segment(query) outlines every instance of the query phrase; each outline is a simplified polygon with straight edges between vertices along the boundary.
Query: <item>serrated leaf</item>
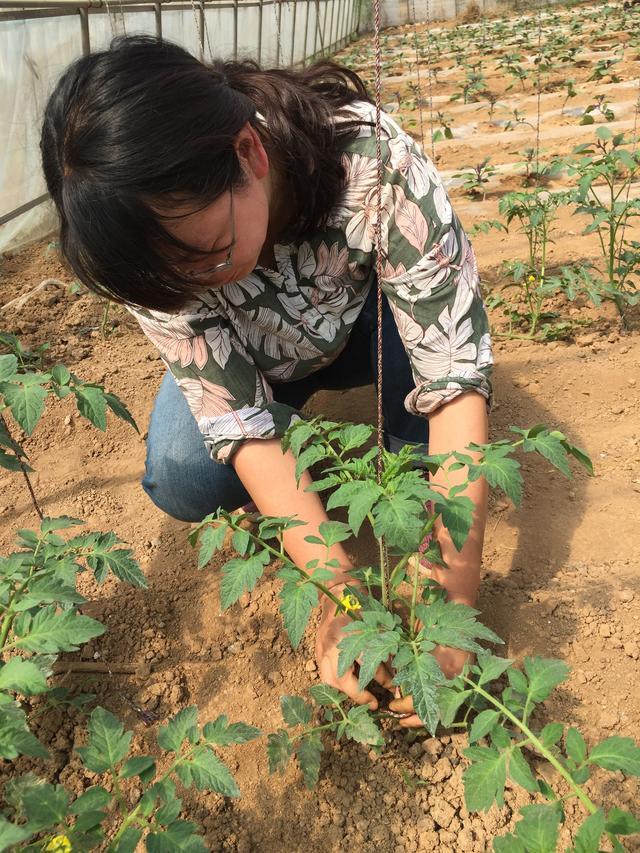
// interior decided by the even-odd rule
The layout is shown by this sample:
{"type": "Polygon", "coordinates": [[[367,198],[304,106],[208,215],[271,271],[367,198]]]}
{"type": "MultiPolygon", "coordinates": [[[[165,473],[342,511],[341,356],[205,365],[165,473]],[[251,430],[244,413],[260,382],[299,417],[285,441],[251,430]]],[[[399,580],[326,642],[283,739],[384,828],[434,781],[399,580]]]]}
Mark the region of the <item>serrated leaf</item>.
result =
{"type": "Polygon", "coordinates": [[[203,734],[205,739],[220,746],[226,746],[232,744],[246,743],[260,736],[262,732],[257,728],[242,722],[229,723],[226,715],[220,715],[217,719],[212,722],[206,723],[203,729],[203,734]]]}
{"type": "Polygon", "coordinates": [[[474,720],[471,726],[469,737],[469,742],[472,743],[478,740],[488,734],[497,722],[500,716],[500,711],[486,710],[479,713],[474,720]]]}
{"type": "Polygon", "coordinates": [[[52,379],[58,384],[63,386],[68,384],[71,378],[71,373],[65,365],[58,363],[52,368],[51,373],[52,379]]]}
{"type": "Polygon", "coordinates": [[[386,495],[380,498],[373,509],[374,519],[374,533],[377,538],[385,537],[388,547],[396,549],[403,553],[416,551],[420,543],[420,538],[424,525],[424,521],[421,516],[425,509],[416,500],[408,498],[400,494],[386,495]]]}
{"type": "Polygon", "coordinates": [[[605,830],[618,835],[628,835],[640,833],[640,822],[631,813],[619,808],[613,807],[607,816],[605,830]]]}
{"type": "Polygon", "coordinates": [[[281,697],[280,702],[282,715],[284,720],[287,725],[294,726],[300,724],[305,725],[311,721],[313,712],[312,706],[307,703],[299,696],[294,696],[286,695],[281,697]]]}
{"type": "Polygon", "coordinates": [[[245,559],[237,558],[228,561],[221,569],[223,576],[220,587],[221,608],[225,610],[237,601],[245,591],[251,592],[263,574],[266,565],[264,553],[262,552],[245,559]]]}
{"type": "Polygon", "coordinates": [[[569,478],[573,477],[569,466],[566,449],[560,439],[550,433],[552,432],[545,429],[536,435],[525,439],[522,446],[524,451],[529,452],[534,451],[541,455],[551,463],[555,467],[569,478]]]}
{"type": "Polygon", "coordinates": [[[176,773],[185,786],[189,787],[193,784],[199,791],[210,790],[231,797],[240,797],[239,789],[229,770],[211,749],[204,748],[197,751],[187,760],[176,767],[176,773]]]}
{"type": "Polygon", "coordinates": [[[348,523],[353,532],[357,537],[363,521],[383,492],[380,486],[370,481],[360,482],[361,481],[345,483],[331,494],[327,502],[327,510],[344,506],[348,506],[348,523]]]}
{"type": "Polygon", "coordinates": [[[514,504],[516,507],[520,505],[522,497],[522,477],[520,473],[520,463],[508,455],[511,451],[511,447],[507,446],[493,447],[486,450],[479,463],[472,463],[468,466],[470,482],[484,476],[490,486],[500,488],[514,504]]]}
{"type": "Polygon", "coordinates": [[[522,752],[521,748],[516,747],[510,752],[508,766],[508,773],[512,781],[533,793],[538,793],[538,785],[535,779],[528,763],[522,752]]]}
{"type": "Polygon", "coordinates": [[[197,727],[198,719],[198,709],[194,705],[181,710],[163,726],[159,728],[157,739],[158,745],[163,749],[173,752],[178,753],[184,740],[188,738],[193,729],[197,727]]]}
{"type": "Polygon", "coordinates": [[[54,785],[44,782],[25,791],[22,801],[22,805],[32,832],[37,832],[51,827],[55,827],[64,821],[67,815],[69,796],[62,785],[54,785]]]}
{"type": "Polygon", "coordinates": [[[309,789],[313,789],[317,783],[319,776],[321,755],[323,750],[323,744],[318,732],[300,739],[295,751],[296,757],[302,772],[305,786],[309,789]]]}
{"type": "Polygon", "coordinates": [[[69,810],[71,814],[79,815],[89,811],[101,810],[107,807],[112,799],[112,795],[103,786],[93,786],[80,795],[72,804],[69,810]]]}
{"type": "Polygon", "coordinates": [[[471,499],[463,495],[458,495],[457,497],[437,500],[435,508],[440,515],[443,523],[447,530],[457,550],[461,551],[467,539],[473,520],[474,504],[471,499]]]}
{"type": "Polygon", "coordinates": [[[127,422],[139,433],[138,427],[134,419],[126,405],[115,395],[108,392],[104,392],[104,398],[108,406],[117,417],[127,422]]]}
{"type": "Polygon", "coordinates": [[[38,758],[49,758],[49,753],[33,734],[28,729],[24,712],[12,703],[7,710],[6,706],[0,713],[0,757],[9,760],[13,760],[19,755],[26,755],[38,758]]]}
{"type": "Polygon", "coordinates": [[[104,391],[101,387],[89,384],[75,385],[72,390],[76,398],[77,407],[79,412],[95,426],[102,431],[106,431],[106,403],[104,391]]]}
{"type": "Polygon", "coordinates": [[[561,739],[564,732],[564,727],[562,723],[553,722],[544,726],[538,737],[544,745],[548,747],[556,744],[561,739]]]}
{"type": "Polygon", "coordinates": [[[3,355],[0,355],[0,382],[5,382],[13,378],[17,372],[18,366],[18,362],[16,356],[12,354],[7,354],[3,355]]]}
{"type": "Polygon", "coordinates": [[[86,557],[87,564],[96,571],[96,577],[99,581],[103,579],[108,569],[119,579],[142,589],[148,588],[148,583],[136,560],[131,555],[131,549],[121,549],[111,550],[112,546],[108,544],[110,540],[105,540],[104,544],[97,543],[93,553],[86,557]]]}
{"type": "Polygon", "coordinates": [[[599,853],[600,847],[600,839],[605,829],[605,817],[602,809],[598,809],[595,813],[589,815],[580,827],[574,838],[574,849],[575,853],[599,853]]]}
{"type": "Polygon", "coordinates": [[[182,799],[175,798],[158,809],[154,817],[156,822],[166,825],[170,824],[178,818],[182,809],[182,799]]]}
{"type": "Polygon", "coordinates": [[[507,671],[514,660],[502,658],[492,655],[487,652],[478,655],[478,664],[481,668],[481,672],[478,681],[479,686],[485,684],[498,678],[506,671],[507,671]]]}
{"type": "Polygon", "coordinates": [[[545,700],[556,686],[567,679],[570,669],[564,661],[539,657],[524,657],[524,668],[529,680],[527,696],[529,700],[537,703],[545,700]]]}
{"type": "Polygon", "coordinates": [[[447,728],[451,726],[454,721],[459,709],[473,692],[472,690],[457,691],[446,687],[440,687],[437,691],[437,701],[440,713],[441,723],[443,727],[447,728]]]}
{"type": "Polygon", "coordinates": [[[314,685],[309,688],[309,692],[316,703],[323,706],[339,705],[347,699],[347,695],[332,686],[322,683],[323,684],[314,685]]]}
{"type": "Polygon", "coordinates": [[[20,384],[7,382],[0,385],[0,391],[11,410],[13,417],[27,434],[31,435],[43,412],[48,392],[39,382],[47,380],[35,374],[21,374],[20,379],[20,384]]]}
{"type": "Polygon", "coordinates": [[[29,828],[13,824],[9,822],[4,818],[0,816],[0,851],[3,851],[31,837],[33,833],[29,828]]]}
{"type": "Polygon", "coordinates": [[[507,752],[498,752],[495,748],[479,747],[471,747],[464,750],[464,755],[473,762],[465,770],[463,774],[465,798],[465,802],[469,811],[487,811],[495,801],[501,807],[504,803],[504,789],[506,782],[506,770],[507,752]]]}
{"type": "Polygon", "coordinates": [[[627,775],[640,776],[640,749],[630,737],[612,736],[599,743],[592,749],[588,759],[588,763],[594,763],[605,769],[615,771],[619,770],[627,775]]]}
{"type": "Polygon", "coordinates": [[[105,632],[105,626],[90,617],[79,615],[73,611],[58,612],[54,605],[42,609],[32,617],[26,613],[20,613],[14,622],[13,628],[16,638],[14,642],[19,648],[38,653],[56,653],[62,651],[75,651],[83,644],[105,632]]]}
{"type": "Polygon", "coordinates": [[[213,527],[213,525],[206,527],[200,536],[199,541],[200,548],[198,558],[198,568],[201,569],[210,562],[214,553],[222,548],[228,527],[227,523],[221,523],[213,527]]]}
{"type": "Polygon", "coordinates": [[[280,729],[274,733],[269,733],[267,741],[267,749],[269,768],[269,772],[273,773],[277,770],[282,774],[288,764],[293,752],[293,746],[287,731],[283,729],[280,729]]]}
{"type": "Polygon", "coordinates": [[[312,445],[301,452],[296,461],[295,473],[296,485],[299,486],[300,479],[303,473],[310,467],[326,457],[327,451],[322,445],[312,445]]]}
{"type": "Polygon", "coordinates": [[[532,805],[523,807],[520,812],[523,817],[516,825],[516,835],[523,843],[528,853],[556,853],[558,845],[558,833],[561,817],[561,813],[557,803],[547,805],[532,805]]]}
{"type": "Polygon", "coordinates": [[[442,684],[445,679],[436,660],[431,654],[424,652],[414,657],[413,662],[400,673],[404,690],[408,684],[411,693],[415,712],[431,734],[435,735],[440,716],[437,698],[437,690],[442,684]]]}
{"type": "Polygon", "coordinates": [[[147,835],[145,842],[148,853],[207,853],[207,849],[201,837],[197,833],[198,828],[195,823],[178,820],[170,824],[164,832],[152,832],[147,835]]]}
{"type": "Polygon", "coordinates": [[[587,748],[583,735],[575,728],[571,727],[567,732],[565,740],[565,744],[567,755],[577,766],[581,765],[586,759],[587,753],[587,748]]]}
{"type": "Polygon", "coordinates": [[[97,774],[116,767],[128,752],[132,735],[131,731],[125,732],[122,725],[113,714],[101,707],[97,707],[91,714],[88,728],[89,740],[87,746],[78,748],[77,750],[87,768],[97,774]]]}
{"type": "Polygon", "coordinates": [[[13,657],[0,668],[0,690],[11,690],[26,696],[42,693],[48,689],[48,684],[41,670],[31,661],[17,657],[13,657]]]}
{"type": "Polygon", "coordinates": [[[347,715],[347,720],[344,730],[347,736],[356,742],[374,746],[378,746],[383,744],[384,740],[380,731],[369,711],[368,705],[360,705],[350,709],[347,715]]]}
{"type": "Polygon", "coordinates": [[[320,523],[319,528],[319,533],[325,544],[329,548],[335,544],[348,540],[352,535],[352,531],[347,523],[336,521],[325,521],[320,523]]]}
{"type": "Polygon", "coordinates": [[[134,853],[142,836],[142,830],[129,826],[122,834],[113,846],[113,853],[134,853]]]}
{"type": "Polygon", "coordinates": [[[152,770],[155,771],[155,759],[150,756],[134,756],[126,761],[119,774],[121,778],[126,779],[136,776],[144,777],[148,777],[148,771],[152,770]]]}
{"type": "Polygon", "coordinates": [[[67,515],[52,518],[48,517],[43,518],[41,522],[40,529],[43,534],[85,524],[83,520],[68,516],[67,515]]]}
{"type": "Polygon", "coordinates": [[[318,590],[312,583],[298,583],[288,582],[283,585],[279,594],[281,599],[280,610],[291,643],[294,649],[297,648],[304,634],[311,613],[318,603],[318,590]]]}

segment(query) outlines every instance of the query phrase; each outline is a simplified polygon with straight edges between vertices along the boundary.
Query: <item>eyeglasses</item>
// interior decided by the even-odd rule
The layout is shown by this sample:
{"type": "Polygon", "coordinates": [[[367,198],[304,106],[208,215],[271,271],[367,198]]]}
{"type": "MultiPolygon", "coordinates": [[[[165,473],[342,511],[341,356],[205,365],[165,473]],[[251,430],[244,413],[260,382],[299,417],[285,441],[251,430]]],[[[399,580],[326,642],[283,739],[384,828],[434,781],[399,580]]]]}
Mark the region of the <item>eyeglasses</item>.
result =
{"type": "Polygon", "coordinates": [[[231,186],[230,191],[230,212],[232,231],[232,239],[228,251],[226,260],[215,265],[205,270],[188,273],[194,278],[200,278],[216,272],[228,269],[232,264],[232,251],[236,241],[233,188],[231,186]]]}

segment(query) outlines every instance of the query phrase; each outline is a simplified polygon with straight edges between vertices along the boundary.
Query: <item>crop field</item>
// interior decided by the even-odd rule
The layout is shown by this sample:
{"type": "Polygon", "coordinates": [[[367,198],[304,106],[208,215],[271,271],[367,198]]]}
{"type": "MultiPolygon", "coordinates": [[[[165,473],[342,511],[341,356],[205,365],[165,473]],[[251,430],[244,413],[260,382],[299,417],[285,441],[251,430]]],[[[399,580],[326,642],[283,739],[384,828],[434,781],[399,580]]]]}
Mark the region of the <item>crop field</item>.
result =
{"type": "MultiPolygon", "coordinates": [[[[497,658],[481,656],[469,714],[445,710],[446,692],[438,700],[443,724],[412,733],[387,716],[379,721],[385,740],[323,690],[314,658],[314,613],[299,621],[283,613],[284,555],[257,551],[241,531],[222,539],[225,525],[199,532],[157,510],[141,488],[147,423],[165,366],[130,314],[85,291],[61,262],[55,242],[41,242],[0,258],[0,593],[4,666],[0,671],[0,740],[5,818],[0,818],[0,849],[134,851],[153,850],[439,852],[640,851],[640,748],[636,745],[640,723],[640,304],[640,4],[549,6],[539,13],[386,29],[382,35],[383,106],[432,156],[476,253],[496,351],[491,439],[524,439],[520,488],[514,467],[504,467],[503,490],[492,489],[485,545],[476,639],[523,668],[529,680],[498,668],[491,696],[503,696],[499,707],[478,690],[497,658]],[[310,718],[309,706],[281,696],[310,696],[317,706],[334,706],[344,719],[345,738],[300,735],[310,718]],[[222,567],[238,555],[264,564],[236,588],[222,567]],[[82,527],[63,519],[52,540],[40,525],[30,488],[44,517],[83,519],[82,527]],[[508,432],[541,424],[560,433],[543,447],[538,436],[508,432]],[[535,737],[509,721],[519,694],[535,737]],[[53,580],[46,561],[59,558],[71,536],[77,541],[53,580]],[[511,757],[506,779],[497,764],[506,749],[511,757]],[[292,743],[308,745],[291,762],[292,743]],[[505,642],[492,647],[491,631],[505,642]]],[[[317,392],[305,409],[332,422],[376,423],[375,391],[317,392]]],[[[374,41],[368,35],[334,57],[373,84],[374,41]]],[[[376,566],[380,549],[370,528],[344,542],[356,566],[376,566]]],[[[327,538],[341,535],[354,518],[348,501],[336,501],[327,538]]],[[[309,453],[307,463],[319,480],[326,455],[309,453]]],[[[299,432],[297,452],[325,438],[299,432]]]]}

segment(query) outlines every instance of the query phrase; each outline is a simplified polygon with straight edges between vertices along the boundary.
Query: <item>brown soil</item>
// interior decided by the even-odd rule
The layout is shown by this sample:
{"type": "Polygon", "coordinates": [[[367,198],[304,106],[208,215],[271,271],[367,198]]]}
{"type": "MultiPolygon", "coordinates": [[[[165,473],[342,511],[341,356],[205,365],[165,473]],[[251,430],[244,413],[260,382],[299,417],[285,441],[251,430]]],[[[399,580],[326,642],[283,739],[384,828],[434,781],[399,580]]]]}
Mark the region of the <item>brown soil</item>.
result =
{"type": "MultiPolygon", "coordinates": [[[[572,666],[571,678],[547,705],[546,718],[578,725],[592,741],[613,733],[635,737],[640,726],[639,580],[640,441],[639,390],[640,341],[636,332],[622,334],[612,311],[557,304],[563,314],[589,320],[573,340],[543,344],[521,341],[496,342],[494,437],[504,436],[509,425],[553,424],[589,452],[596,466],[593,479],[579,472],[570,484],[540,460],[524,460],[525,496],[521,510],[496,495],[491,500],[480,607],[485,621],[506,640],[505,654],[518,658],[530,653],[561,657],[572,666]]],[[[317,680],[311,626],[297,653],[292,652],[277,611],[277,583],[268,578],[253,596],[221,614],[216,564],[201,573],[186,538],[190,526],[163,515],[141,491],[145,438],[111,416],[105,435],[80,418],[68,400],[52,403],[26,447],[36,473],[32,478],[45,514],[83,517],[92,529],[112,529],[133,546],[150,582],[146,593],[109,580],[99,589],[86,582],[92,614],[106,623],[108,632],[84,649],[81,657],[113,663],[147,663],[151,675],[66,676],[64,683],[89,689],[135,733],[135,749],[154,750],[154,729],[143,726],[125,696],[165,719],[187,704],[198,704],[203,722],[223,713],[271,732],[280,724],[279,698],[282,693],[300,694],[317,680]]],[[[201,823],[211,850],[250,851],[484,851],[491,848],[490,837],[506,829],[528,796],[508,788],[506,808],[470,816],[463,804],[461,735],[424,739],[391,729],[381,757],[354,743],[327,744],[318,789],[305,792],[295,768],[269,779],[263,740],[226,752],[242,791],[242,799],[232,802],[216,795],[186,795],[186,816],[201,823]]],[[[59,279],[31,297],[20,310],[9,309],[0,314],[0,325],[33,346],[49,340],[51,361],[62,361],[84,379],[102,383],[126,402],[144,432],[165,367],[130,317],[120,307],[111,310],[112,333],[105,341],[99,331],[102,308],[96,297],[68,293],[72,277],[44,241],[0,261],[0,305],[30,290],[46,277],[59,279]]],[[[43,716],[36,732],[53,750],[48,766],[22,759],[18,768],[47,774],[77,793],[94,781],[72,750],[85,738],[82,719],[66,711],[43,716]]],[[[479,126],[472,136],[437,144],[439,167],[445,175],[489,154],[501,164],[531,141],[529,131],[505,133],[470,114],[479,126]]],[[[0,477],[1,553],[8,552],[17,529],[37,524],[21,478],[4,473],[0,477]]],[[[308,408],[338,420],[374,421],[376,408],[371,387],[342,393],[318,392],[308,408]]],[[[543,146],[556,154],[589,137],[594,131],[552,114],[562,101],[562,92],[543,95],[543,146]]],[[[490,289],[502,258],[524,257],[526,243],[514,230],[508,237],[492,231],[473,240],[484,282],[490,289]]],[[[579,235],[584,224],[565,211],[559,222],[552,256],[560,263],[598,255],[595,243],[579,235]]],[[[596,774],[589,788],[605,805],[631,808],[640,792],[634,781],[603,772],[596,774]]],[[[480,218],[496,218],[500,189],[484,202],[473,202],[453,190],[454,205],[467,228],[480,218]]],[[[613,129],[632,126],[631,58],[616,67],[627,86],[606,85],[612,101],[625,101],[613,129]]],[[[521,109],[531,109],[535,100],[515,89],[505,97],[521,109]]],[[[354,559],[367,562],[375,557],[370,540],[354,547],[354,559]]],[[[445,107],[461,125],[468,108],[453,103],[445,107]]],[[[570,806],[562,842],[578,826],[570,806]]],[[[580,84],[584,103],[601,84],[580,84]]],[[[607,53],[611,42],[596,45],[607,53]]],[[[435,93],[449,94],[444,83],[435,93]]]]}

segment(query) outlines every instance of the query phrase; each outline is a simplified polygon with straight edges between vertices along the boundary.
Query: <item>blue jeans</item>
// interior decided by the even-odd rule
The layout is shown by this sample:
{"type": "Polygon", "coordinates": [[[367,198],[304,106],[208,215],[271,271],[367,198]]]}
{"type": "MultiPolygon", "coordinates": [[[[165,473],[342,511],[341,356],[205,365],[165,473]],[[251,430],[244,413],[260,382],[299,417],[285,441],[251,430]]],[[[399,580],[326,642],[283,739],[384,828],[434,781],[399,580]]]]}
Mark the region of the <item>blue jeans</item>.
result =
{"type": "MultiPolygon", "coordinates": [[[[209,457],[195,419],[171,373],[167,372],[161,384],[150,419],[147,444],[146,469],[142,484],[145,491],[159,508],[178,520],[197,522],[220,506],[229,512],[252,501],[232,465],[215,462],[209,457]]],[[[316,390],[340,390],[373,384],[377,387],[377,322],[375,277],[372,286],[343,351],[334,362],[302,379],[290,382],[272,384],[274,399],[299,409],[316,390]]],[[[428,420],[408,413],[404,406],[404,398],[415,387],[408,358],[386,297],[383,293],[382,333],[383,389],[382,401],[385,447],[396,453],[403,444],[420,445],[426,454],[428,442],[428,420]]]]}

